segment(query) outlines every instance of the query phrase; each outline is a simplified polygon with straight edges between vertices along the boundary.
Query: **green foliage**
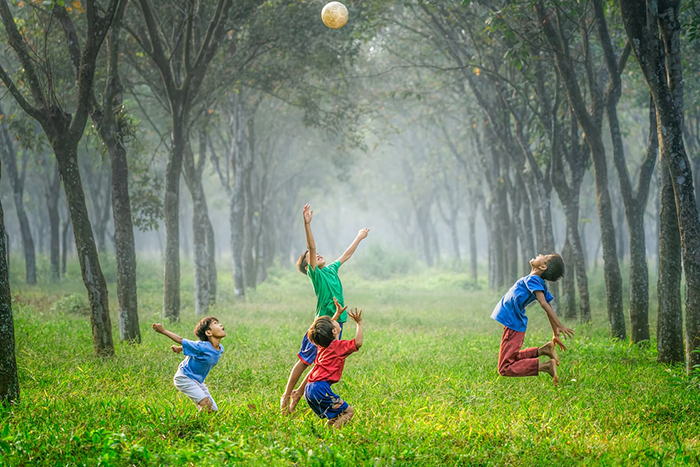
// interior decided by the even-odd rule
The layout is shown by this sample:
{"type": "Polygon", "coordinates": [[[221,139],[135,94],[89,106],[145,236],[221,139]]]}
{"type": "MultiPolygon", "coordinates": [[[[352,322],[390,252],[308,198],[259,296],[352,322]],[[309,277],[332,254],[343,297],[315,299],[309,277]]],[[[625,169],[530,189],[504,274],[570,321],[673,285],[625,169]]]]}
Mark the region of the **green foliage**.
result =
{"type": "Polygon", "coordinates": [[[67,295],[53,303],[50,310],[52,313],[80,315],[85,316],[89,316],[91,311],[89,302],[87,296],[83,294],[76,293],[76,294],[67,295]]]}

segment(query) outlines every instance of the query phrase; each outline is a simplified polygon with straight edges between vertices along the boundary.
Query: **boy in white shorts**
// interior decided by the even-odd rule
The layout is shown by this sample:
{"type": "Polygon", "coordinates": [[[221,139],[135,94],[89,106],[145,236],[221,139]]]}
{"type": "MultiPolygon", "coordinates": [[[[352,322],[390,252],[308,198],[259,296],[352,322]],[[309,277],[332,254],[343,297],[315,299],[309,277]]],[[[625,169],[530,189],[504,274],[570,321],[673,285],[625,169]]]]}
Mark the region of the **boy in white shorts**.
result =
{"type": "Polygon", "coordinates": [[[178,390],[190,398],[197,406],[199,411],[217,411],[218,407],[209,392],[204,380],[209,372],[218,362],[220,357],[224,350],[224,346],[220,342],[226,335],[223,325],[213,316],[204,317],[195,327],[194,334],[201,340],[197,341],[187,340],[172,332],[165,330],[161,324],[155,322],[152,326],[155,331],[168,337],[180,345],[174,345],[170,348],[176,353],[182,352],[186,357],[180,364],[173,380],[174,384],[178,390]]]}

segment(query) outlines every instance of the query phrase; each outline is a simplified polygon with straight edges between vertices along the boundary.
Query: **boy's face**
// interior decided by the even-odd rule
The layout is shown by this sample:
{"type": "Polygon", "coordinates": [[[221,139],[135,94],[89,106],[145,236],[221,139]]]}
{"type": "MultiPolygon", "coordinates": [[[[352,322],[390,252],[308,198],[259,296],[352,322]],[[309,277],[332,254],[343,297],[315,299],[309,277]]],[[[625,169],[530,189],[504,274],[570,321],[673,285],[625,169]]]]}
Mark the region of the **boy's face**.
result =
{"type": "Polygon", "coordinates": [[[226,333],[222,324],[215,320],[212,320],[209,330],[205,331],[208,336],[220,339],[226,336],[226,333]]]}
{"type": "Polygon", "coordinates": [[[532,268],[534,269],[547,270],[547,265],[550,259],[554,255],[544,255],[540,254],[535,258],[531,259],[529,263],[532,268]]]}
{"type": "MultiPolygon", "coordinates": [[[[319,254],[316,254],[316,259],[317,267],[322,269],[325,265],[325,260],[323,256],[319,254]]],[[[310,255],[307,251],[306,258],[307,264],[310,263],[310,255]]]]}

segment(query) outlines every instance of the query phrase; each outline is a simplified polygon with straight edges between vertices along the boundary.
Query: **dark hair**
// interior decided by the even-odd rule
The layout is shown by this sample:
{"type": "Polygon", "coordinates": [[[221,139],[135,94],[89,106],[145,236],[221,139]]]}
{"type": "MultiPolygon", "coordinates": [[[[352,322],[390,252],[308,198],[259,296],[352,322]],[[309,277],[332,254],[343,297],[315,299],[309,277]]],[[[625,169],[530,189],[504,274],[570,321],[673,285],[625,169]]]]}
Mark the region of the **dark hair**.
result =
{"type": "Polygon", "coordinates": [[[327,316],[322,316],[315,319],[315,320],[308,332],[307,336],[311,342],[321,347],[328,347],[334,339],[333,333],[334,327],[332,319],[327,316]]]}
{"type": "Polygon", "coordinates": [[[299,259],[296,264],[300,272],[306,275],[307,275],[307,269],[308,263],[306,257],[306,256],[309,251],[308,249],[303,252],[299,258],[299,259]]]}
{"type": "Polygon", "coordinates": [[[565,272],[565,265],[563,260],[561,256],[557,253],[553,253],[550,257],[547,262],[547,269],[542,273],[541,278],[548,281],[553,282],[564,276],[565,272]]]}
{"type": "Polygon", "coordinates": [[[206,335],[206,331],[210,330],[211,325],[213,321],[219,321],[216,317],[212,316],[207,316],[198,322],[194,329],[194,334],[202,341],[208,341],[210,338],[206,335]]]}

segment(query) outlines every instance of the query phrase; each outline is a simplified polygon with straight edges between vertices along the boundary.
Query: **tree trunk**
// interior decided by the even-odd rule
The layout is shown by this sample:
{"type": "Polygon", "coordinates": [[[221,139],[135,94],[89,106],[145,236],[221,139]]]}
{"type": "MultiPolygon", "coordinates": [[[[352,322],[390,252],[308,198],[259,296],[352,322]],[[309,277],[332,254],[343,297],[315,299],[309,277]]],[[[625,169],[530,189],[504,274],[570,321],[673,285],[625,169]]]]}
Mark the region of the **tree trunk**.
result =
{"type": "Polygon", "coordinates": [[[657,360],[661,363],[684,362],[683,331],[681,288],[682,269],[681,260],[681,245],[676,208],[676,203],[670,173],[666,163],[660,156],[659,163],[659,231],[658,276],[657,290],[658,300],[657,346],[658,353],[657,360]]]}
{"type": "Polygon", "coordinates": [[[204,224],[206,232],[207,260],[207,270],[209,286],[209,300],[210,304],[216,303],[216,298],[218,281],[216,261],[216,256],[215,235],[208,212],[204,220],[204,224]]]}
{"type": "Polygon", "coordinates": [[[67,261],[68,249],[68,238],[69,232],[72,227],[72,222],[69,216],[64,222],[62,230],[61,243],[62,256],[61,261],[61,273],[64,278],[66,274],[67,261]]]}
{"type": "Polygon", "coordinates": [[[246,287],[255,289],[257,280],[257,269],[254,255],[255,249],[257,224],[261,219],[256,219],[252,186],[252,178],[253,160],[254,154],[251,147],[250,159],[246,168],[244,181],[245,189],[245,197],[246,201],[245,205],[244,242],[243,260],[245,275],[246,287]]]}
{"type": "Polygon", "coordinates": [[[77,252],[81,268],[84,283],[87,289],[91,308],[91,322],[94,345],[97,355],[104,356],[110,356],[114,354],[108,303],[108,292],[105,279],[100,266],[99,259],[87,210],[77,159],[77,140],[73,143],[57,140],[52,141],[63,182],[73,226],[77,252]]]}
{"type": "MultiPolygon", "coordinates": [[[[16,210],[18,218],[23,247],[24,250],[26,273],[25,277],[26,283],[31,285],[36,284],[36,261],[34,240],[31,231],[28,218],[24,206],[24,179],[26,172],[26,161],[27,155],[23,156],[23,170],[20,174],[17,165],[17,156],[6,125],[1,125],[2,131],[0,134],[0,154],[8,172],[11,186],[12,186],[16,210]]],[[[3,110],[0,106],[0,114],[4,114],[3,110]]]]}
{"type": "Polygon", "coordinates": [[[183,156],[186,146],[184,122],[180,117],[181,107],[171,104],[173,108],[172,117],[172,147],[166,167],[164,213],[164,222],[166,234],[164,273],[163,317],[172,322],[180,319],[180,262],[179,203],[180,179],[183,156]]]}
{"type": "Polygon", "coordinates": [[[60,217],[58,207],[58,203],[60,196],[60,179],[57,166],[54,174],[53,174],[51,182],[47,187],[46,200],[48,213],[50,224],[50,251],[51,273],[51,281],[59,281],[61,273],[60,266],[60,217]]]}
{"type": "Polygon", "coordinates": [[[11,305],[12,301],[9,278],[9,271],[5,260],[7,251],[6,236],[4,221],[4,214],[1,202],[0,203],[0,404],[5,405],[19,401],[20,394],[15,353],[14,325],[11,305]]]}
{"type": "Polygon", "coordinates": [[[475,231],[476,223],[477,205],[473,203],[470,206],[468,222],[469,241],[470,263],[471,274],[475,285],[478,281],[478,263],[477,252],[476,235],[475,231]]]}
{"type": "Polygon", "coordinates": [[[571,274],[571,266],[575,266],[575,259],[569,237],[567,236],[561,252],[562,258],[570,271],[562,278],[563,288],[563,295],[561,303],[563,304],[563,316],[568,319],[571,320],[575,319],[577,315],[576,307],[575,286],[575,274],[571,274]]]}

